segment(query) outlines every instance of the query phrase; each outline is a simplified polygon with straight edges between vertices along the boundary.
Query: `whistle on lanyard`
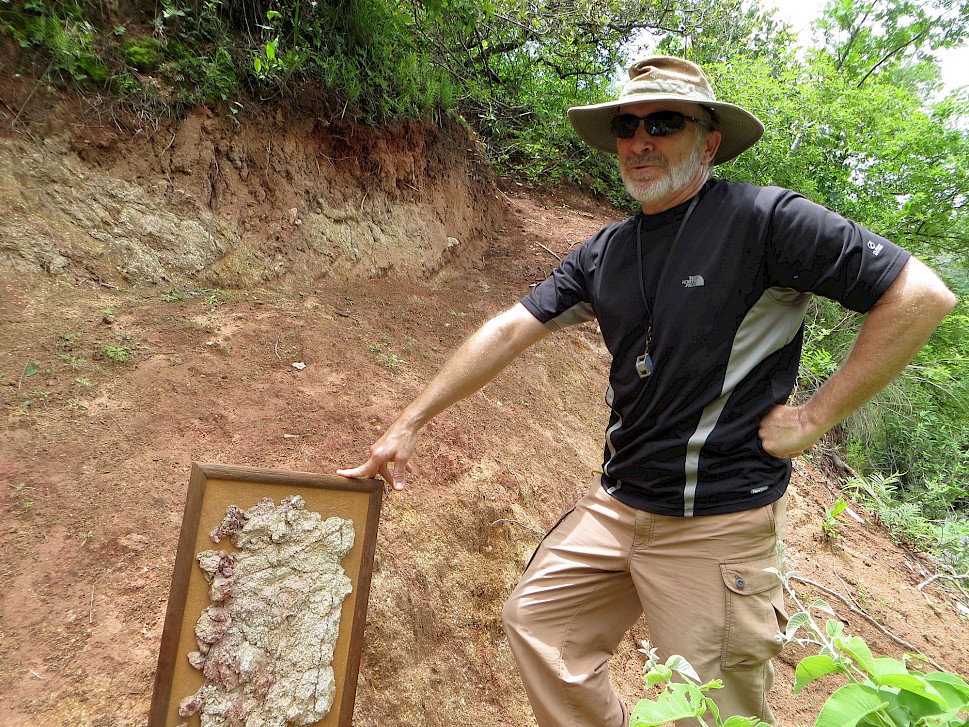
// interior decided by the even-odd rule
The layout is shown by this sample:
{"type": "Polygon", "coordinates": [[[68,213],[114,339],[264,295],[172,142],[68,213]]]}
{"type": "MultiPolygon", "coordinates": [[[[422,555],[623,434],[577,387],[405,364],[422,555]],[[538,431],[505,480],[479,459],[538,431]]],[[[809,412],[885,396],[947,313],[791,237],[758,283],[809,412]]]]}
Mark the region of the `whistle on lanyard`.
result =
{"type": "Polygon", "coordinates": [[[641,379],[646,379],[653,373],[654,367],[654,363],[652,357],[648,352],[645,352],[637,358],[635,365],[636,370],[641,379]]]}

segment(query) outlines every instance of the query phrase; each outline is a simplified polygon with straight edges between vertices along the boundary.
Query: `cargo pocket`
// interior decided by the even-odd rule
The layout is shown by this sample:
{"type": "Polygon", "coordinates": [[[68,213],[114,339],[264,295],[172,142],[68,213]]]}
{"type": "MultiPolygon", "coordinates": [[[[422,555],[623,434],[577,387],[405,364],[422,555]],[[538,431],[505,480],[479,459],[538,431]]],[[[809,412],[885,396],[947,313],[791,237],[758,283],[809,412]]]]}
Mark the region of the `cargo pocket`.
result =
{"type": "Polygon", "coordinates": [[[787,618],[784,608],[782,584],[777,574],[766,572],[765,568],[777,568],[778,562],[777,557],[773,555],[749,560],[721,562],[720,567],[725,588],[726,607],[725,632],[720,663],[723,669],[754,667],[761,666],[777,654],[783,648],[779,632],[786,628],[787,618]]]}

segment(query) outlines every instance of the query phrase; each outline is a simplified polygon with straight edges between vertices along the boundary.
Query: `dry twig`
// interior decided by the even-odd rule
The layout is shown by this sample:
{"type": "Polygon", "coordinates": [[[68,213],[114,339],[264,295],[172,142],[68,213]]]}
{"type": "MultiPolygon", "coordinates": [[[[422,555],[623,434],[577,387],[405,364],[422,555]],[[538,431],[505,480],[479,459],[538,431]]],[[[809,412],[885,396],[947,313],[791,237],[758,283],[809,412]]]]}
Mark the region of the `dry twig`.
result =
{"type": "Polygon", "coordinates": [[[94,581],[92,585],[90,600],[89,617],[89,623],[93,623],[93,618],[95,595],[95,589],[98,583],[113,572],[135,553],[131,552],[122,557],[118,562],[94,581]]]}
{"type": "Polygon", "coordinates": [[[922,590],[927,586],[936,580],[940,579],[944,579],[956,581],[969,579],[969,572],[959,575],[951,575],[938,573],[932,576],[917,586],[918,590],[922,590]]]}
{"type": "Polygon", "coordinates": [[[509,197],[505,192],[499,189],[498,192],[511,204],[516,207],[521,208],[521,205],[520,205],[509,197]]]}
{"type": "Polygon", "coordinates": [[[129,436],[127,432],[116,418],[110,412],[106,412],[107,416],[111,419],[121,432],[127,437],[129,436]]]}
{"type": "Polygon", "coordinates": [[[562,258],[556,253],[552,250],[543,244],[535,240],[534,244],[540,247],[552,255],[561,262],[562,258]]]}
{"type": "Polygon", "coordinates": [[[835,597],[847,606],[849,610],[867,620],[884,634],[897,643],[907,649],[922,656],[929,663],[940,671],[944,671],[943,667],[924,654],[916,647],[890,631],[873,617],[856,605],[851,600],[815,581],[788,573],[788,579],[798,581],[814,587],[831,596],[835,597]]]}
{"type": "Polygon", "coordinates": [[[27,107],[35,94],[44,81],[51,69],[54,63],[54,60],[52,60],[45,71],[38,79],[34,87],[26,99],[21,106],[15,117],[10,124],[11,130],[15,127],[24,111],[27,107]]]}

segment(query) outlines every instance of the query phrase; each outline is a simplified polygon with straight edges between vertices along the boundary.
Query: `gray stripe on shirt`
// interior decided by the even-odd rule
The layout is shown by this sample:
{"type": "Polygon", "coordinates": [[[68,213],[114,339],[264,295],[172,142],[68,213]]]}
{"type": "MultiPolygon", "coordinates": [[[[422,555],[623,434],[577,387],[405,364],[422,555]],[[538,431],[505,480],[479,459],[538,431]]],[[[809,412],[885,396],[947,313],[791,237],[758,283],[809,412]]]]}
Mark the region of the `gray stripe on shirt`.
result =
{"type": "Polygon", "coordinates": [[[703,410],[696,429],[688,442],[685,463],[684,517],[692,517],[694,513],[701,450],[714,430],[730,395],[738,384],[762,361],[794,340],[801,326],[811,295],[787,288],[769,288],[748,312],[735,335],[720,395],[703,410]]]}
{"type": "Polygon", "coordinates": [[[548,320],[544,325],[550,330],[554,332],[570,326],[579,324],[597,319],[590,303],[582,302],[571,307],[552,319],[548,320]]]}

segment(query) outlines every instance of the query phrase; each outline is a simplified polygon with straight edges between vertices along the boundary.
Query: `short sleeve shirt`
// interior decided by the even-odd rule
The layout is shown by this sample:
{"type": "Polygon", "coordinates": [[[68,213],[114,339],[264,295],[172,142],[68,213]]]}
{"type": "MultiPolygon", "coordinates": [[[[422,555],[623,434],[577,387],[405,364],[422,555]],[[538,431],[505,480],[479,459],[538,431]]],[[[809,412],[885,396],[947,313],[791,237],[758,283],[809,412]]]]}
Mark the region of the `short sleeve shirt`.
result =
{"type": "Polygon", "coordinates": [[[570,254],[550,276],[522,299],[522,305],[552,330],[596,319],[612,358],[606,402],[611,409],[603,456],[603,485],[614,496],[633,507],[661,514],[688,516],[733,512],[769,504],[783,495],[790,477],[790,460],[776,458],[763,451],[758,434],[759,421],[770,407],[786,401],[796,381],[805,313],[811,294],[832,298],[855,312],[867,312],[897,277],[910,255],[893,243],[789,190],[712,180],[701,190],[691,211],[689,202],[655,216],[639,214],[600,230],[570,254]],[[644,379],[635,365],[648,351],[653,372],[644,379]]]}

